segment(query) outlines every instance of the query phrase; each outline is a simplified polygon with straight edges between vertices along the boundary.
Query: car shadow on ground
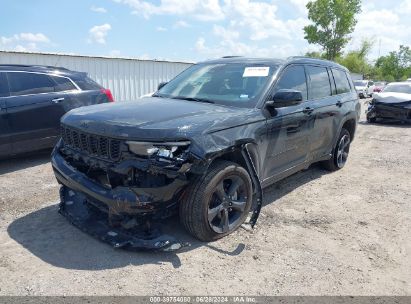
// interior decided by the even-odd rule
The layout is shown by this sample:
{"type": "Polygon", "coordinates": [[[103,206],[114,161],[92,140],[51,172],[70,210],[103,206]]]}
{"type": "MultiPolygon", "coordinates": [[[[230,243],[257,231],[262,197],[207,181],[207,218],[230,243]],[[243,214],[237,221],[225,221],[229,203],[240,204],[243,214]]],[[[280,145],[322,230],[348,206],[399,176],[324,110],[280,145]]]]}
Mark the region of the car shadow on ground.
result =
{"type": "Polygon", "coordinates": [[[307,169],[299,172],[280,181],[264,189],[263,194],[264,192],[263,201],[263,207],[272,203],[276,203],[277,200],[307,183],[319,178],[324,175],[330,173],[330,172],[322,168],[320,164],[318,163],[312,165],[307,169]]]}
{"type": "Polygon", "coordinates": [[[379,120],[378,122],[372,123],[365,121],[360,121],[359,124],[364,125],[368,125],[386,127],[405,128],[411,128],[411,123],[402,122],[397,120],[379,120]]]}
{"type": "MultiPolygon", "coordinates": [[[[178,254],[204,247],[222,254],[233,256],[239,255],[245,248],[245,244],[239,243],[229,250],[221,249],[227,247],[227,243],[207,243],[198,241],[189,235],[180,224],[177,215],[165,221],[162,230],[175,237],[180,241],[189,243],[191,245],[176,252],[138,252],[116,249],[89,236],[70,224],[65,218],[58,213],[58,205],[56,204],[33,212],[15,220],[9,225],[7,230],[10,237],[43,261],[57,267],[78,270],[97,270],[121,268],[130,265],[156,264],[171,263],[175,269],[181,266],[181,261],[178,254]]],[[[270,204],[290,192],[314,179],[318,178],[327,172],[314,165],[309,169],[287,178],[269,187],[264,190],[264,205],[270,204]]]]}
{"type": "Polygon", "coordinates": [[[22,170],[47,163],[50,161],[51,149],[41,151],[29,153],[11,157],[0,159],[0,175],[10,173],[16,171],[22,170]]]}
{"type": "Polygon", "coordinates": [[[183,252],[193,250],[201,246],[205,246],[220,253],[233,256],[241,253],[246,246],[241,243],[230,251],[223,250],[217,245],[209,244],[198,241],[186,233],[180,224],[177,217],[173,217],[165,221],[162,230],[175,237],[180,241],[189,243],[190,247],[185,247],[177,252],[138,252],[112,248],[111,246],[95,239],[74,227],[62,216],[58,212],[58,205],[56,204],[33,212],[17,219],[10,224],[7,229],[9,236],[33,254],[45,262],[60,268],[83,270],[98,270],[120,268],[129,265],[155,264],[170,263],[176,268],[181,267],[181,261],[177,254],[183,252]]]}

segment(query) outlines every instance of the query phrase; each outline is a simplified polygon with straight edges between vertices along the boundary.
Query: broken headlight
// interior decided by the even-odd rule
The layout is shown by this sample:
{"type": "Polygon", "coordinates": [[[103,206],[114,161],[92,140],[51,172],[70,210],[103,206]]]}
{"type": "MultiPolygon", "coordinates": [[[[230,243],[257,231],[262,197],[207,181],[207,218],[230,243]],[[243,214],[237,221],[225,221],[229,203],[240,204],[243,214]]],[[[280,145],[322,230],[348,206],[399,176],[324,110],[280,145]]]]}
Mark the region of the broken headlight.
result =
{"type": "Polygon", "coordinates": [[[190,141],[163,142],[148,142],[126,141],[129,148],[130,152],[140,156],[146,157],[157,156],[161,158],[166,158],[170,159],[174,158],[178,158],[186,151],[190,144],[190,141]]]}

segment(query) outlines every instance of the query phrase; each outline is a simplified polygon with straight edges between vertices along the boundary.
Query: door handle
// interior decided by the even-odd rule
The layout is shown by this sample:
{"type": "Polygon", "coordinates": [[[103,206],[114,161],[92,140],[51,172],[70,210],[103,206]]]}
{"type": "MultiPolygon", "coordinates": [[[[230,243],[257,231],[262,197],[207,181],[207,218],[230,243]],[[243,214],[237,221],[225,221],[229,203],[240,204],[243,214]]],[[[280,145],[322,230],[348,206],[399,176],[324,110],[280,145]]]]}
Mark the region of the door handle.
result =
{"type": "Polygon", "coordinates": [[[54,103],[59,103],[65,100],[65,98],[63,97],[59,98],[52,99],[53,104],[54,103]]]}
{"type": "Polygon", "coordinates": [[[312,113],[312,112],[315,110],[309,107],[306,107],[303,111],[304,114],[308,114],[308,115],[312,113]]]}
{"type": "Polygon", "coordinates": [[[337,107],[342,107],[342,102],[340,101],[339,100],[336,104],[337,107]]]}

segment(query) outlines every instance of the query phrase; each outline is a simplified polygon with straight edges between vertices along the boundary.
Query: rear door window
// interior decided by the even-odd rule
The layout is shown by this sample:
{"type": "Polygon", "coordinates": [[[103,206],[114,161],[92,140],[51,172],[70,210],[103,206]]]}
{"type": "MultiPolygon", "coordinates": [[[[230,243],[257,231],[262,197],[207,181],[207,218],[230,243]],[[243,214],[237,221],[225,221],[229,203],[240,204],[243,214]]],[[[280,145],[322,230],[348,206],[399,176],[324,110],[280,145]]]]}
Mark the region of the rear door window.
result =
{"type": "Polygon", "coordinates": [[[306,66],[306,70],[308,78],[309,86],[309,99],[318,99],[326,97],[331,95],[331,89],[330,82],[327,70],[325,67],[313,66],[306,66]]]}
{"type": "Polygon", "coordinates": [[[70,79],[63,77],[54,76],[50,76],[56,83],[55,87],[55,91],[58,92],[74,90],[76,90],[76,88],[70,80],[70,79]]]}
{"type": "Polygon", "coordinates": [[[305,74],[304,67],[299,65],[292,65],[294,66],[287,67],[282,74],[279,79],[275,86],[274,90],[273,95],[280,89],[287,89],[296,90],[301,92],[303,97],[303,101],[307,99],[307,87],[306,78],[305,74]]]}
{"type": "Polygon", "coordinates": [[[17,96],[34,94],[47,93],[54,92],[54,88],[55,84],[47,75],[42,74],[19,72],[7,72],[10,88],[10,94],[13,96],[17,96]]]}
{"type": "Polygon", "coordinates": [[[345,72],[341,70],[337,69],[332,69],[332,74],[333,74],[336,86],[337,94],[341,94],[345,93],[350,92],[351,89],[349,81],[345,72]]]}
{"type": "Polygon", "coordinates": [[[4,72],[0,72],[0,97],[5,97],[9,96],[9,90],[6,75],[4,72]]]}

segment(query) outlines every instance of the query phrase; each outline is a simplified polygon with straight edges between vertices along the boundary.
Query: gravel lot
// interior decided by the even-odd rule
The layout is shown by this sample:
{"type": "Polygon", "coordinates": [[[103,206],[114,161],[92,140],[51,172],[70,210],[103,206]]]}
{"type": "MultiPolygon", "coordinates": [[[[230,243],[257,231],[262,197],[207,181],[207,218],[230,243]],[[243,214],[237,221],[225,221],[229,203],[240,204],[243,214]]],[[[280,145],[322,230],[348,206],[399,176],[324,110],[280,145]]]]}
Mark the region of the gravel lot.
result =
{"type": "Polygon", "coordinates": [[[264,190],[265,204],[256,229],[250,233],[242,229],[232,235],[214,243],[199,243],[186,234],[175,219],[170,220],[173,232],[193,245],[178,254],[156,253],[133,253],[114,249],[80,232],[57,213],[58,187],[51,170],[48,152],[0,162],[0,295],[241,295],[411,295],[411,209],[410,205],[411,179],[411,127],[398,124],[367,124],[362,117],[347,165],[342,171],[330,174],[315,165],[264,190]]]}

